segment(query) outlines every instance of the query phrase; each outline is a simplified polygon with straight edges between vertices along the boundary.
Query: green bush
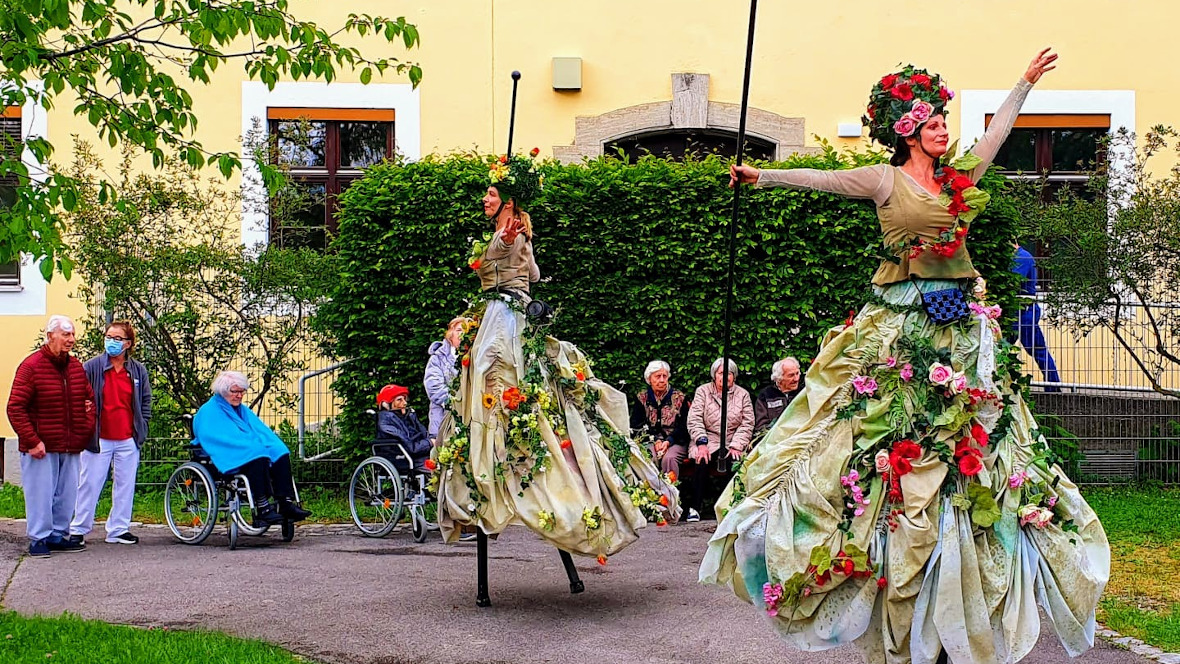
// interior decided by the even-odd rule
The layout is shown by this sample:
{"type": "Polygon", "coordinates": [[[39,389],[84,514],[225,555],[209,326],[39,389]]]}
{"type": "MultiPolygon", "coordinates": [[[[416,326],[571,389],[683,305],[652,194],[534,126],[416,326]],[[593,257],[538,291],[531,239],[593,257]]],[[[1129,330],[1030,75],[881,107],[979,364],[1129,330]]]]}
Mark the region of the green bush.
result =
{"type": "MultiPolygon", "coordinates": [[[[544,192],[530,208],[536,233],[535,252],[543,277],[532,293],[560,309],[552,333],[579,346],[593,359],[597,376],[632,393],[640,387],[645,363],[658,357],[673,364],[673,383],[688,392],[706,380],[708,365],[721,354],[729,220],[732,203],[725,162],[717,158],[680,163],[646,156],[633,165],[606,158],[575,165],[546,164],[544,192]]],[[[486,189],[488,158],[458,155],[375,167],[341,196],[340,230],[335,242],[339,278],[330,302],[320,307],[315,324],[332,337],[333,352],[355,360],[343,368],[335,384],[347,404],[342,427],[355,441],[368,437],[370,428],[360,416],[382,384],[394,382],[412,387],[411,400],[425,416],[426,401],[421,384],[428,343],[440,339],[447,321],[463,311],[480,284],[466,264],[472,239],[490,228],[479,201],[486,189]]],[[[744,212],[738,234],[732,352],[747,387],[767,382],[773,361],[795,354],[805,365],[816,353],[818,338],[864,302],[871,274],[879,263],[881,231],[871,202],[850,200],[824,193],[769,189],[743,191],[744,212]]],[[[973,224],[971,252],[1003,305],[1016,288],[1010,271],[1016,209],[999,195],[990,209],[973,224]]],[[[838,154],[830,148],[817,156],[794,157],[780,167],[844,168],[877,159],[876,155],[838,154]]],[[[984,186],[996,194],[1004,179],[990,174],[984,186]]]]}

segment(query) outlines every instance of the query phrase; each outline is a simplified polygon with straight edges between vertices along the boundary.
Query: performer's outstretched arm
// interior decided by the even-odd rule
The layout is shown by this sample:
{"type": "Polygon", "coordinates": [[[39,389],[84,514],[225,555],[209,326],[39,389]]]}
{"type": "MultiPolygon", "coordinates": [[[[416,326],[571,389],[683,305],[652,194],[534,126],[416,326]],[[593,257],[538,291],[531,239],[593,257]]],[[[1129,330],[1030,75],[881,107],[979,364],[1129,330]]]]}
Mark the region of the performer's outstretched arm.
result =
{"type": "Polygon", "coordinates": [[[1054,62],[1059,57],[1046,48],[1035,56],[1024,74],[994,115],[984,134],[970,151],[983,161],[971,173],[972,180],[977,182],[984,174],[1010,133],[1028,93],[1043,74],[1055,68],[1054,62]]]}
{"type": "Polygon", "coordinates": [[[887,200],[893,188],[888,165],[880,164],[844,170],[824,170],[804,168],[779,170],[773,169],[763,170],[745,166],[731,168],[731,179],[761,187],[784,187],[828,192],[852,198],[871,199],[879,205],[887,200]]]}

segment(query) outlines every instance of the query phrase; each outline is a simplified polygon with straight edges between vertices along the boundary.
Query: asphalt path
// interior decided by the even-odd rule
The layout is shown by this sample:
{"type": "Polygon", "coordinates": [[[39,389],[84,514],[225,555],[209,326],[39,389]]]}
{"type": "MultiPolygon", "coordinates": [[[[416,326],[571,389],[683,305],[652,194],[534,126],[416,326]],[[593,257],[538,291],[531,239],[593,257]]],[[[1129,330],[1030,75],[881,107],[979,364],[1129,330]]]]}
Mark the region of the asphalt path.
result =
{"type": "MultiPolygon", "coordinates": [[[[230,552],[221,526],[202,546],[184,546],[159,526],[138,528],[142,541],[136,546],[106,544],[97,536],[86,551],[33,560],[22,555],[27,545],[23,521],[0,522],[0,580],[6,584],[0,597],[3,607],[27,614],[55,615],[66,612],[114,623],[182,629],[211,629],[272,642],[321,662],[369,664],[570,663],[843,664],[862,661],[854,649],[799,654],[782,643],[754,608],[739,601],[727,589],[697,584],[697,566],[714,524],[706,522],[645,529],[639,541],[600,567],[593,559],[575,558],[587,591],[571,596],[558,553],[524,528],[512,528],[489,545],[491,608],[475,607],[475,544],[444,545],[434,533],[425,544],[415,544],[409,533],[395,533],[384,539],[367,539],[345,527],[306,527],[287,545],[275,535],[245,539],[245,546],[230,552]]],[[[1070,661],[1045,624],[1039,645],[1025,661],[1038,664],[1146,664],[1149,660],[1103,641],[1083,656],[1070,661]]]]}

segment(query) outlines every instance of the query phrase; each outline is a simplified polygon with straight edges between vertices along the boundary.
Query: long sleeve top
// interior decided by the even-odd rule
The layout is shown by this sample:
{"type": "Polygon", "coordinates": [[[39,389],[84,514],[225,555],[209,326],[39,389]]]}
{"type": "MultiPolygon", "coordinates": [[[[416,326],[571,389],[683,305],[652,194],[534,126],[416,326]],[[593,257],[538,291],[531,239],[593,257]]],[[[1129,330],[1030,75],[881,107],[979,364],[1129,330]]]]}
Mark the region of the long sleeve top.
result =
{"type": "MultiPolygon", "coordinates": [[[[953,226],[954,220],[938,201],[938,196],[925,189],[899,168],[883,164],[843,170],[795,169],[761,171],[756,187],[781,187],[828,192],[852,198],[872,200],[876,205],[886,246],[891,247],[914,236],[936,242],[941,230],[953,226]]],[[[965,243],[952,257],[945,258],[926,252],[912,261],[904,251],[900,263],[884,261],[873,278],[873,283],[882,286],[905,280],[912,276],[924,278],[964,278],[978,276],[970,261],[965,243]]],[[[984,134],[970,152],[983,161],[968,174],[975,183],[982,177],[1007,138],[1032,85],[1021,78],[998,110],[984,134]]]]}
{"type": "Polygon", "coordinates": [[[1018,247],[1015,253],[1012,271],[1022,276],[1023,278],[1020,288],[1020,295],[1035,296],[1037,293],[1037,282],[1038,278],[1036,264],[1032,255],[1022,247],[1018,247]]]}
{"type": "Polygon", "coordinates": [[[504,241],[502,231],[498,231],[494,235],[481,260],[480,266],[476,271],[480,278],[482,290],[507,289],[528,293],[532,282],[540,281],[540,273],[534,258],[531,240],[525,233],[519,234],[510,246],[504,241]]]}
{"type": "MultiPolygon", "coordinates": [[[[702,439],[707,439],[710,455],[720,450],[721,412],[721,395],[711,382],[697,388],[689,410],[687,424],[692,444],[702,439]]],[[[726,444],[728,448],[744,451],[749,447],[754,429],[754,411],[749,392],[736,384],[728,393],[727,417],[728,421],[726,444]]]]}

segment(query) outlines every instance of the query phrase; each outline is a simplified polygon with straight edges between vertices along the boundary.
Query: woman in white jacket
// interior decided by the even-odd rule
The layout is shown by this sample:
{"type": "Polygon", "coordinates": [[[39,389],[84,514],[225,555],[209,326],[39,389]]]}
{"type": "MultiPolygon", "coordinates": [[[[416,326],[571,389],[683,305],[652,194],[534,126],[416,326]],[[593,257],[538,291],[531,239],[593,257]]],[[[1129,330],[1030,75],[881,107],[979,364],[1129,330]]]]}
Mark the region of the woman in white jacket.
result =
{"type": "Polygon", "coordinates": [[[457,375],[456,350],[468,319],[460,316],[453,319],[449,323],[443,340],[433,342],[428,349],[428,362],[425,370],[423,383],[430,403],[428,434],[432,442],[436,440],[438,431],[446,412],[446,407],[450,400],[449,388],[453,379],[457,375]]]}

